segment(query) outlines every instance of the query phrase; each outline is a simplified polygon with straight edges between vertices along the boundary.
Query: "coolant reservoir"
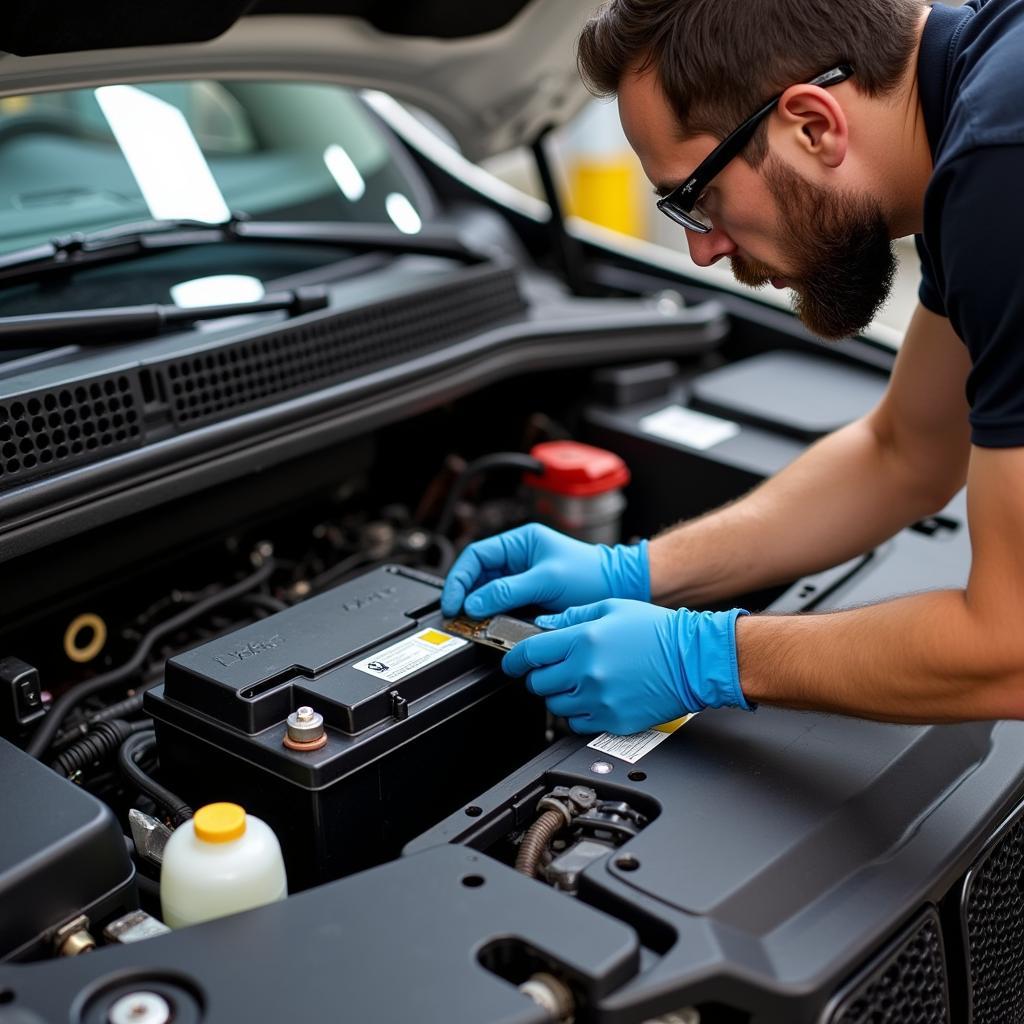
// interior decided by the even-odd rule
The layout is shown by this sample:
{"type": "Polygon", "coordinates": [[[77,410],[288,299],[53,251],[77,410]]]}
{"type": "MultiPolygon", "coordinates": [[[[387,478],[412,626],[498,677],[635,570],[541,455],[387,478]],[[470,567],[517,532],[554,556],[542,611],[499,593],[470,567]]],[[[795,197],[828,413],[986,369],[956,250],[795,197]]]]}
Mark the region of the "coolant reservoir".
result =
{"type": "Polygon", "coordinates": [[[277,837],[268,825],[236,804],[221,802],[207,805],[197,810],[192,820],[180,825],[169,838],[163,854],[160,887],[163,920],[171,928],[181,927],[284,899],[287,894],[287,884],[283,858],[277,837]]]}
{"type": "Polygon", "coordinates": [[[614,544],[619,540],[621,515],[626,505],[622,490],[630,481],[630,473],[625,463],[618,455],[606,450],[571,441],[552,441],[535,445],[530,454],[542,464],[544,469],[542,474],[526,474],[523,481],[532,492],[534,519],[588,543],[614,544]]]}

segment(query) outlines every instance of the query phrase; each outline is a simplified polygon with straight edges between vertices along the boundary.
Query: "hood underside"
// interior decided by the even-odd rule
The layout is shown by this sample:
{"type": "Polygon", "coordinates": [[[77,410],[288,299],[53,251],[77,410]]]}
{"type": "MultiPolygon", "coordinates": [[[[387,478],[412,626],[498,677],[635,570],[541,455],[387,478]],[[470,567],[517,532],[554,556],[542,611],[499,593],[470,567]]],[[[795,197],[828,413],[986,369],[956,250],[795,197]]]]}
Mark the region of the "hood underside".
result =
{"type": "Polygon", "coordinates": [[[174,4],[140,4],[135,0],[118,0],[100,5],[76,5],[35,0],[17,0],[6,7],[0,34],[0,95],[121,82],[204,77],[266,77],[332,80],[389,93],[426,111],[446,126],[469,158],[479,159],[532,141],[543,128],[565,122],[587,99],[575,67],[575,42],[582,24],[597,5],[597,0],[497,0],[484,6],[449,0],[381,4],[375,0],[264,0],[179,0],[174,4]]]}

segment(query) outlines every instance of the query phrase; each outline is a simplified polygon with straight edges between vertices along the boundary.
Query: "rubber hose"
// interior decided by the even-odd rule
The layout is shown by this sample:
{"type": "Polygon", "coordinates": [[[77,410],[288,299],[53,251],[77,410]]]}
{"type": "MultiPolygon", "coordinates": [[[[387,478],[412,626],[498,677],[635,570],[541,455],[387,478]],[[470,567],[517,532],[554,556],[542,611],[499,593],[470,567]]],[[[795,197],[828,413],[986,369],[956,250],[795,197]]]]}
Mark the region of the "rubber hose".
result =
{"type": "Polygon", "coordinates": [[[438,553],[438,558],[436,566],[438,574],[442,575],[446,575],[453,563],[455,557],[454,546],[448,538],[441,534],[436,533],[431,536],[432,542],[437,549],[438,553]]]}
{"type": "Polygon", "coordinates": [[[69,746],[50,763],[53,770],[65,777],[70,777],[77,772],[101,763],[115,754],[126,739],[137,732],[150,727],[150,722],[129,723],[123,720],[117,719],[97,723],[86,735],[69,746]]]}
{"type": "Polygon", "coordinates": [[[92,726],[102,722],[117,718],[127,717],[142,710],[145,690],[151,687],[143,685],[138,688],[135,694],[101,709],[88,717],[88,724],[92,726]]]}
{"type": "Polygon", "coordinates": [[[143,793],[148,796],[167,811],[176,827],[194,816],[191,807],[182,799],[148,775],[136,762],[136,757],[156,746],[155,732],[151,729],[135,733],[123,742],[118,751],[118,765],[124,775],[143,793]]]}
{"type": "Polygon", "coordinates": [[[453,522],[457,505],[468,484],[475,476],[493,469],[518,469],[537,474],[543,474],[545,466],[538,459],[522,453],[514,452],[501,452],[484,456],[469,463],[461,472],[452,484],[438,519],[435,532],[442,536],[446,536],[453,522]]]}
{"type": "Polygon", "coordinates": [[[275,564],[273,559],[268,559],[256,571],[239,581],[192,605],[156,626],[143,637],[129,661],[119,666],[72,687],[56,700],[30,740],[25,749],[33,757],[41,758],[51,744],[64,720],[71,710],[89,696],[133,676],[141,668],[153,646],[160,640],[215,609],[236,599],[263,583],[274,572],[275,564]]]}
{"type": "Polygon", "coordinates": [[[520,844],[515,863],[515,869],[531,878],[535,877],[540,858],[550,843],[555,834],[565,826],[565,816],[558,811],[550,809],[543,812],[525,834],[520,844]]]}

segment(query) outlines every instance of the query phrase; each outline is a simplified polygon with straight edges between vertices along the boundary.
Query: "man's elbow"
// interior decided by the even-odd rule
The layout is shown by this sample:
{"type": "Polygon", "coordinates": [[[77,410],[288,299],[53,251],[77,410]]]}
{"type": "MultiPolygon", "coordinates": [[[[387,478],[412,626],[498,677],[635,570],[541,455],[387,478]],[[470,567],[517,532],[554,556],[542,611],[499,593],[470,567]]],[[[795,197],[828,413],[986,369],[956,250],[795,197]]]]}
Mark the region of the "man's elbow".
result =
{"type": "Polygon", "coordinates": [[[921,512],[918,518],[926,518],[937,514],[947,507],[953,499],[966,484],[966,473],[961,473],[946,479],[939,480],[933,479],[922,481],[919,488],[921,512]]]}
{"type": "MultiPolygon", "coordinates": [[[[1024,720],[1024,641],[1019,630],[1013,628],[1003,615],[984,614],[976,605],[971,611],[975,626],[975,633],[970,649],[960,651],[961,664],[959,684],[971,695],[970,703],[978,711],[967,717],[978,719],[1007,719],[1024,720]]],[[[967,598],[970,609],[970,594],[967,598]]]]}

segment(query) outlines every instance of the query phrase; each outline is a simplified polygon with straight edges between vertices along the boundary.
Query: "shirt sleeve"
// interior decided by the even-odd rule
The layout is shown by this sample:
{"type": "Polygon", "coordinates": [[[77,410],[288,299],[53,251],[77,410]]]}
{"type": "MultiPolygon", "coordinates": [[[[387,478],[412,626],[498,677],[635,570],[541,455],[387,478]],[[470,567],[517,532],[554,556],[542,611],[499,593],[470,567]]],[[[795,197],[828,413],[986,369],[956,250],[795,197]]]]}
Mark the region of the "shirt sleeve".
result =
{"type": "Polygon", "coordinates": [[[929,251],[925,242],[921,235],[916,235],[915,244],[920,261],[921,273],[921,281],[918,294],[921,304],[930,311],[942,317],[947,317],[946,307],[935,280],[935,273],[929,251]]]}
{"type": "Polygon", "coordinates": [[[938,196],[941,200],[941,233],[937,255],[941,262],[946,314],[969,350],[973,366],[966,383],[973,443],[983,447],[1010,447],[1024,445],[1024,205],[1019,184],[1024,180],[1024,146],[1020,145],[989,146],[965,153],[939,171],[938,196]]]}

